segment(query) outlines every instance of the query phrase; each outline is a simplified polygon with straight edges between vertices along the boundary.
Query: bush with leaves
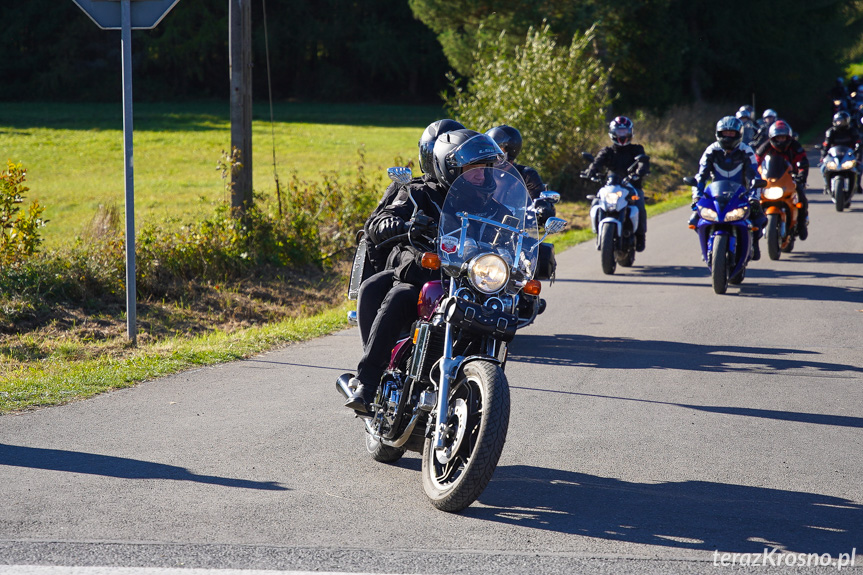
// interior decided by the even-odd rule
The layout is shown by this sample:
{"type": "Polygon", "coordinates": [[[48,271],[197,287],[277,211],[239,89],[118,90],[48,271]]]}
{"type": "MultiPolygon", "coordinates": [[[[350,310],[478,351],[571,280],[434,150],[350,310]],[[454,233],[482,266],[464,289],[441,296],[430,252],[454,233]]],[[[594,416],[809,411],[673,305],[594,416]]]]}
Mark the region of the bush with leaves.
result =
{"type": "Polygon", "coordinates": [[[20,265],[25,259],[37,252],[42,240],[38,230],[48,221],[41,218],[44,208],[35,199],[25,214],[18,205],[24,202],[24,196],[30,189],[23,184],[26,180],[26,171],[21,164],[15,164],[9,160],[6,170],[0,173],[0,268],[20,265]]]}
{"type": "Polygon", "coordinates": [[[604,111],[609,105],[608,83],[609,71],[593,54],[594,29],[575,35],[568,47],[558,45],[548,25],[538,29],[531,28],[522,44],[510,49],[504,32],[492,41],[479,43],[477,71],[464,87],[450,75],[450,81],[453,92],[444,95],[446,106],[457,119],[469,127],[483,131],[500,124],[509,124],[521,130],[525,146],[518,160],[534,167],[557,189],[567,184],[582,163],[578,158],[591,133],[600,128],[604,120],[604,111]]]}

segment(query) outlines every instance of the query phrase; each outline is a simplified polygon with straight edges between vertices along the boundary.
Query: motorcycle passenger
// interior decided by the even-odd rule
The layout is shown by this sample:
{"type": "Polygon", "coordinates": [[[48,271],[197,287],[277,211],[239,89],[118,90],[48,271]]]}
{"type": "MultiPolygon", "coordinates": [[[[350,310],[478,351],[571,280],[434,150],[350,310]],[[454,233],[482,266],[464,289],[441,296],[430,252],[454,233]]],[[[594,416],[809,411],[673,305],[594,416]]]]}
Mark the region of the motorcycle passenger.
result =
{"type": "Polygon", "coordinates": [[[700,160],[698,173],[695,177],[697,185],[693,192],[692,205],[693,213],[689,220],[689,227],[695,227],[700,217],[697,208],[697,202],[703,195],[708,181],[734,181],[743,184],[749,191],[750,219],[760,231],[753,233],[753,260],[761,259],[759,243],[761,232],[766,225],[767,221],[760,204],[760,196],[756,190],[749,188],[752,181],[761,179],[758,173],[756,156],[751,147],[742,142],[742,122],[733,116],[725,116],[716,125],[716,141],[706,148],[700,160]]]}
{"type": "MultiPolygon", "coordinates": [[[[440,134],[434,144],[432,165],[437,181],[433,183],[412,184],[402,188],[392,202],[371,219],[368,226],[376,243],[400,236],[408,230],[406,224],[414,213],[414,201],[428,218],[423,235],[434,237],[437,231],[437,224],[447,191],[458,176],[474,167],[499,166],[505,161],[505,154],[489,136],[466,128],[440,134]]],[[[417,302],[422,284],[440,277],[440,273],[425,269],[419,264],[423,253],[405,240],[392,251],[389,262],[394,271],[394,279],[374,317],[356,374],[349,384],[355,390],[344,405],[362,415],[368,413],[393,348],[404,328],[417,317],[417,302]]]]}
{"type": "MultiPolygon", "coordinates": [[[[618,116],[609,123],[609,135],[612,141],[612,146],[605,147],[598,152],[593,162],[585,171],[584,176],[590,179],[596,178],[597,174],[607,171],[617,175],[622,181],[628,174],[628,169],[636,162],[635,158],[645,154],[643,146],[632,143],[633,131],[633,122],[625,116],[618,116]]],[[[636,238],[636,251],[641,252],[645,250],[646,240],[647,216],[646,212],[642,180],[649,172],[649,160],[645,160],[640,163],[634,175],[630,176],[629,182],[638,194],[638,199],[635,204],[639,213],[638,228],[635,232],[636,238]]],[[[595,198],[594,203],[599,200],[595,198]]]]}
{"type": "Polygon", "coordinates": [[[752,119],[750,106],[744,105],[739,108],[735,115],[735,117],[741,121],[743,127],[742,132],[743,133],[742,140],[743,144],[749,144],[754,138],[757,132],[757,127],[752,119]]]}
{"type": "Polygon", "coordinates": [[[778,120],[770,128],[768,141],[756,150],[756,154],[759,164],[765,156],[771,154],[780,156],[786,159],[790,165],[793,172],[799,201],[802,205],[799,211],[797,228],[798,236],[801,240],[806,240],[808,236],[808,201],[805,192],[809,169],[809,162],[803,147],[794,137],[790,126],[783,120],[778,120]]]}
{"type": "Polygon", "coordinates": [[[545,200],[539,199],[540,194],[546,190],[546,186],[538,172],[532,167],[516,163],[516,159],[522,149],[523,141],[520,131],[514,127],[504,124],[490,129],[486,132],[506,154],[507,161],[513,165],[522,177],[532,200],[534,200],[534,207],[539,225],[543,225],[547,219],[556,215],[556,210],[553,204],[545,200]]]}
{"type": "MultiPolygon", "coordinates": [[[[821,147],[819,164],[823,162],[830,148],[834,146],[845,146],[854,149],[859,162],[861,153],[861,139],[860,134],[853,122],[849,113],[845,111],[839,111],[833,116],[832,127],[826,131],[824,140],[821,147]]],[[[858,172],[858,190],[859,186],[860,175],[858,172]]]]}
{"type": "MultiPolygon", "coordinates": [[[[385,297],[393,283],[395,270],[386,264],[395,246],[391,244],[379,249],[374,240],[378,237],[373,228],[379,213],[390,206],[404,186],[392,181],[384,193],[379,203],[365,223],[364,230],[367,241],[367,254],[374,273],[363,281],[359,289],[357,299],[357,318],[362,342],[364,347],[367,342],[373,321],[385,297]]],[[[423,175],[412,178],[408,186],[423,186],[427,184],[431,187],[437,186],[432,164],[434,144],[440,134],[457,129],[464,129],[463,125],[452,119],[443,119],[431,123],[422,133],[418,143],[419,153],[419,165],[423,175]]]]}

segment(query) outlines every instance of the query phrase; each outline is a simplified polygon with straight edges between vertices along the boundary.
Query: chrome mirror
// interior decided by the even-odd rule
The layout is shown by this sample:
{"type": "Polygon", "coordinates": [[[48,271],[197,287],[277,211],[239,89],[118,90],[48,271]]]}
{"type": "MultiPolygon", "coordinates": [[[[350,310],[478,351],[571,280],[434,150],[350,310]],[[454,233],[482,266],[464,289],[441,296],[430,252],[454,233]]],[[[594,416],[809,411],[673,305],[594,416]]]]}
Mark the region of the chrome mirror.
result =
{"type": "Polygon", "coordinates": [[[407,184],[411,181],[412,177],[412,170],[408,167],[392,167],[387,169],[387,173],[390,179],[395,182],[399,184],[407,184]]]}

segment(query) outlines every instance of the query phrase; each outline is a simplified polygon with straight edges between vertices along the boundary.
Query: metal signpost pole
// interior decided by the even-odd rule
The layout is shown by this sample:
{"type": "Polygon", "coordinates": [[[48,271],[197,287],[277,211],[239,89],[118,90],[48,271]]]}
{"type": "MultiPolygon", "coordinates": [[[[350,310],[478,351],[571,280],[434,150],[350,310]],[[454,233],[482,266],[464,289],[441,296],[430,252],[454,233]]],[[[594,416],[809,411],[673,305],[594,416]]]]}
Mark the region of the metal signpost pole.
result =
{"type": "Polygon", "coordinates": [[[123,96],[124,114],[123,118],[124,136],[124,153],[126,237],[126,294],[127,316],[127,337],[132,345],[136,345],[137,341],[136,314],[136,265],[134,205],[133,124],[132,70],[131,43],[131,0],[121,0],[121,32],[123,79],[123,96]]]}

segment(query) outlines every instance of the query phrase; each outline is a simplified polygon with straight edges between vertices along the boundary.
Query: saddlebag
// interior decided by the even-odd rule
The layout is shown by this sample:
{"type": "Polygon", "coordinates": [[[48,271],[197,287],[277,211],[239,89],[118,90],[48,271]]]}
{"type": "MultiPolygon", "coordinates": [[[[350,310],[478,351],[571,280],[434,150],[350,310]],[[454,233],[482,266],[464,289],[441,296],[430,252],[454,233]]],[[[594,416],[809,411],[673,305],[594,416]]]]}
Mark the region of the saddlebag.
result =
{"type": "Polygon", "coordinates": [[[490,336],[505,342],[510,342],[514,337],[518,323],[518,316],[500,311],[491,310],[479,304],[454,297],[450,297],[441,304],[446,320],[457,328],[480,335],[490,336]]]}
{"type": "Polygon", "coordinates": [[[534,277],[539,280],[554,280],[556,269],[556,262],[554,250],[554,246],[552,243],[542,242],[539,247],[537,270],[534,277]]]}

